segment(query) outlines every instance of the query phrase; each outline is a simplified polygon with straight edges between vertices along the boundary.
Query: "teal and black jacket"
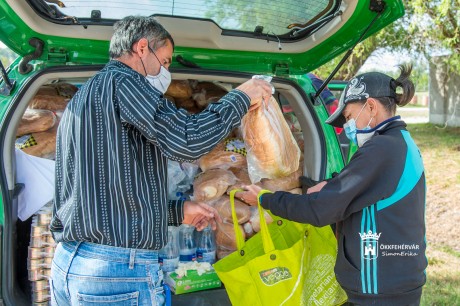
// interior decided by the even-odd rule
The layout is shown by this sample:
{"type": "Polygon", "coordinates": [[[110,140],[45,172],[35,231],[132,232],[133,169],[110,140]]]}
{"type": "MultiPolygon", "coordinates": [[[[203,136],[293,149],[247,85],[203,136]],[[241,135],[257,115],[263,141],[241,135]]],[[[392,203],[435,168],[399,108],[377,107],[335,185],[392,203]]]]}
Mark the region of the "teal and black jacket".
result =
{"type": "Polygon", "coordinates": [[[424,169],[420,152],[406,128],[406,124],[397,117],[380,124],[372,138],[359,148],[346,167],[335,177],[328,181],[321,191],[305,195],[295,195],[284,192],[263,195],[261,199],[262,206],[278,216],[295,221],[320,226],[331,224],[338,222],[338,254],[335,269],[337,280],[347,293],[350,302],[361,305],[408,305],[419,301],[426,279],[425,270],[427,265],[425,231],[425,211],[426,189],[424,169]]]}

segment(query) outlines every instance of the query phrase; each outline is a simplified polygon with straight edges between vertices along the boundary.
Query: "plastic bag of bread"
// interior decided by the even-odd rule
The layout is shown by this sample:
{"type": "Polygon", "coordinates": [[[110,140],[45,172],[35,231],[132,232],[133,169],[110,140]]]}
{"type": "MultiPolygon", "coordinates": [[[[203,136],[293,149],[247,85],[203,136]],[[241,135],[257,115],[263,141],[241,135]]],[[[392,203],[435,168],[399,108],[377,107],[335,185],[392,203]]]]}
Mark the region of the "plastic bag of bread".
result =
{"type": "Polygon", "coordinates": [[[72,97],[77,92],[78,88],[72,84],[62,83],[56,83],[42,86],[38,91],[29,104],[29,109],[41,109],[55,111],[63,111],[72,97]]]}
{"type": "Polygon", "coordinates": [[[190,98],[192,95],[192,89],[188,80],[173,80],[167,90],[165,94],[165,95],[170,96],[177,99],[177,98],[181,99],[190,98]]]}
{"type": "Polygon", "coordinates": [[[46,131],[42,132],[27,134],[17,138],[15,143],[15,147],[30,155],[43,158],[51,159],[55,160],[56,146],[56,140],[57,132],[60,120],[62,116],[62,112],[54,113],[56,122],[52,128],[46,131]]]}
{"type": "Polygon", "coordinates": [[[243,138],[246,145],[248,166],[251,182],[254,183],[258,182],[263,178],[273,179],[286,176],[296,171],[299,166],[300,150],[281,111],[275,98],[272,96],[266,106],[263,102],[260,107],[253,111],[248,112],[243,118],[242,123],[243,138]]]}
{"type": "Polygon", "coordinates": [[[223,247],[219,245],[217,245],[216,252],[217,259],[219,259],[219,260],[227,256],[236,251],[236,249],[230,249],[223,247]]]}
{"type": "MultiPolygon", "coordinates": [[[[224,195],[217,200],[213,205],[217,211],[224,222],[231,223],[233,222],[231,206],[230,201],[230,196],[224,195]]],[[[235,210],[239,225],[246,222],[250,220],[251,214],[250,207],[244,203],[235,198],[235,210]]]]}
{"type": "MultiPolygon", "coordinates": [[[[251,216],[249,222],[251,224],[253,231],[257,233],[260,232],[260,218],[259,214],[258,209],[257,207],[250,207],[251,212],[251,216]]],[[[272,217],[264,210],[264,216],[267,224],[271,224],[273,221],[272,217]]]]}
{"type": "Polygon", "coordinates": [[[222,169],[212,169],[197,175],[194,181],[193,186],[194,191],[193,196],[193,201],[211,202],[221,197],[226,191],[228,187],[236,182],[236,178],[234,174],[230,171],[222,169]]]}
{"type": "Polygon", "coordinates": [[[235,168],[246,167],[246,157],[242,154],[234,151],[226,150],[229,143],[225,141],[220,143],[215,147],[207,154],[200,158],[199,165],[202,171],[206,171],[217,168],[223,169],[227,169],[231,167],[237,167],[235,168]]]}
{"type": "Polygon", "coordinates": [[[263,189],[266,189],[274,192],[277,191],[287,191],[296,188],[301,187],[301,183],[299,179],[303,172],[301,165],[300,165],[299,169],[296,171],[287,176],[279,178],[273,179],[262,179],[260,183],[261,183],[263,189]]]}
{"type": "Polygon", "coordinates": [[[27,134],[46,131],[50,129],[55,125],[56,121],[56,115],[52,111],[46,110],[37,110],[27,109],[24,114],[19,124],[18,130],[16,136],[22,136],[27,134]]]}
{"type": "Polygon", "coordinates": [[[48,131],[29,134],[19,137],[16,141],[16,147],[23,150],[26,153],[38,157],[50,159],[55,159],[56,147],[56,139],[57,125],[48,131]]]}
{"type": "Polygon", "coordinates": [[[251,185],[251,182],[249,176],[248,170],[249,169],[241,167],[243,168],[229,168],[228,170],[232,172],[235,176],[237,178],[237,182],[234,184],[228,187],[227,192],[227,194],[230,194],[230,191],[234,189],[243,189],[243,187],[247,185],[251,185]]]}
{"type": "MultiPolygon", "coordinates": [[[[217,223],[216,233],[215,231],[216,237],[216,245],[217,245],[228,250],[233,250],[233,251],[237,249],[236,235],[235,234],[233,223],[232,224],[228,223],[222,223],[217,223]]],[[[245,240],[245,234],[243,227],[239,225],[240,229],[243,234],[245,240]]]]}

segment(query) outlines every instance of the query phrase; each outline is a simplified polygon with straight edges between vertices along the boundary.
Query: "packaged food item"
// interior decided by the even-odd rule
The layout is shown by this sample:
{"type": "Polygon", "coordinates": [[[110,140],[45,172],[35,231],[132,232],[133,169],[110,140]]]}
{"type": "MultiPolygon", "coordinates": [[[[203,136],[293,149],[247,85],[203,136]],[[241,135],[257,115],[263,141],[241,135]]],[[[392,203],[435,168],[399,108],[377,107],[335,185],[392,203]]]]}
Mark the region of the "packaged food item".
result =
{"type": "MultiPolygon", "coordinates": [[[[232,217],[232,213],[230,201],[230,196],[224,195],[218,199],[213,205],[218,212],[223,221],[227,223],[231,223],[233,219],[232,217]]],[[[248,221],[251,215],[250,207],[237,199],[235,199],[235,210],[239,225],[248,221]]]]}
{"type": "MultiPolygon", "coordinates": [[[[222,169],[228,169],[232,167],[237,168],[246,167],[247,161],[246,162],[245,152],[237,152],[236,144],[223,141],[215,147],[207,154],[200,158],[199,163],[200,168],[205,172],[211,169],[219,168],[222,169]],[[235,150],[227,149],[229,147],[235,150]]],[[[239,147],[241,151],[244,150],[240,147],[239,147]]],[[[245,144],[241,142],[243,146],[245,144]]]]}
{"type": "Polygon", "coordinates": [[[249,112],[243,117],[242,124],[243,137],[246,145],[249,176],[253,184],[264,178],[272,179],[286,176],[296,171],[299,166],[300,150],[286,122],[275,98],[271,97],[266,106],[265,104],[253,111],[249,112]]]}
{"type": "Polygon", "coordinates": [[[24,114],[20,122],[16,136],[22,136],[27,134],[39,132],[43,132],[50,129],[55,126],[56,120],[56,116],[52,111],[46,110],[41,110],[27,109],[24,114]]]}
{"type": "Polygon", "coordinates": [[[194,191],[193,196],[193,200],[198,201],[206,202],[213,201],[217,199],[223,195],[226,191],[228,187],[236,182],[236,178],[234,174],[230,171],[222,169],[211,169],[207,171],[199,174],[196,178],[193,184],[194,191]]]}
{"type": "MultiPolygon", "coordinates": [[[[235,251],[237,248],[235,231],[234,230],[233,224],[232,224],[224,222],[222,223],[217,223],[216,236],[216,244],[221,248],[226,248],[224,249],[235,251]]],[[[240,228],[243,233],[244,233],[244,229],[240,224],[240,228]]]]}
{"type": "Polygon", "coordinates": [[[165,95],[170,96],[176,99],[179,98],[179,99],[183,99],[190,98],[192,95],[192,89],[188,80],[173,80],[168,88],[168,89],[165,94],[165,95]]]}

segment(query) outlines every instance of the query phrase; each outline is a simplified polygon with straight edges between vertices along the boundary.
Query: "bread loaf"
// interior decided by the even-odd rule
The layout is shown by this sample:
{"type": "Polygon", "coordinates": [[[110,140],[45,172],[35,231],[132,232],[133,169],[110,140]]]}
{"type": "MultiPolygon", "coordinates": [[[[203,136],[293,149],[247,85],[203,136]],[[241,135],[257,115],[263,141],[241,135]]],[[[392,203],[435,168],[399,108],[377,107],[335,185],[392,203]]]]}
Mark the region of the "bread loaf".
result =
{"type": "Polygon", "coordinates": [[[193,185],[194,191],[193,196],[193,200],[198,201],[205,201],[207,202],[216,200],[224,194],[229,186],[235,183],[236,179],[232,172],[222,169],[212,169],[198,175],[195,179],[193,185]]]}
{"type": "MultiPolygon", "coordinates": [[[[230,198],[229,196],[224,195],[216,201],[213,205],[218,212],[223,221],[224,222],[231,223],[233,222],[230,198]]],[[[250,207],[244,203],[235,198],[235,210],[239,225],[246,222],[250,219],[251,215],[250,207]]]]}
{"type": "Polygon", "coordinates": [[[229,172],[230,171],[234,174],[237,179],[236,183],[228,187],[227,192],[227,194],[229,194],[231,190],[238,189],[242,189],[244,186],[251,185],[251,180],[250,182],[249,174],[247,168],[243,167],[241,168],[229,168],[229,172]]]}
{"type": "MultiPolygon", "coordinates": [[[[236,237],[233,224],[227,223],[217,223],[216,236],[216,244],[222,248],[229,250],[236,250],[237,248],[236,237]]],[[[243,227],[239,225],[240,229],[243,234],[243,238],[245,238],[245,233],[243,227]]]]}
{"type": "Polygon", "coordinates": [[[299,169],[288,176],[274,179],[263,179],[261,180],[262,188],[267,189],[274,192],[277,191],[287,191],[296,188],[301,187],[301,183],[299,179],[303,172],[300,166],[299,169]]]}
{"type": "Polygon", "coordinates": [[[300,150],[291,132],[275,99],[271,97],[267,105],[263,105],[255,110],[247,113],[242,121],[242,125],[243,135],[247,150],[248,168],[251,180],[254,184],[264,178],[272,179],[286,176],[296,171],[299,165],[300,150]]]}
{"type": "Polygon", "coordinates": [[[56,116],[51,111],[45,110],[35,110],[27,109],[24,114],[20,122],[17,133],[17,136],[20,136],[32,133],[41,132],[51,129],[55,125],[56,121],[56,116]]]}
{"type": "Polygon", "coordinates": [[[168,89],[165,94],[166,95],[171,96],[175,98],[185,99],[186,98],[190,98],[192,95],[192,89],[188,80],[173,80],[168,88],[168,89]]]}
{"type": "Polygon", "coordinates": [[[207,154],[200,158],[199,163],[200,168],[204,171],[217,168],[223,169],[227,169],[231,167],[245,167],[247,162],[246,161],[246,157],[241,154],[229,151],[225,151],[226,145],[223,141],[215,147],[207,154]]]}
{"type": "MultiPolygon", "coordinates": [[[[251,207],[251,216],[249,221],[252,226],[253,230],[257,233],[260,232],[260,218],[259,214],[258,209],[257,207],[251,207]]],[[[273,221],[272,217],[264,210],[264,214],[265,220],[267,224],[271,224],[273,221]]]]}
{"type": "Polygon", "coordinates": [[[36,145],[21,149],[26,153],[38,157],[50,159],[55,159],[56,145],[56,139],[57,125],[46,132],[32,133],[31,136],[35,139],[36,145]]]}
{"type": "Polygon", "coordinates": [[[35,95],[31,102],[29,104],[29,108],[32,109],[41,109],[53,111],[63,111],[66,107],[70,99],[62,96],[42,95],[35,95]]]}

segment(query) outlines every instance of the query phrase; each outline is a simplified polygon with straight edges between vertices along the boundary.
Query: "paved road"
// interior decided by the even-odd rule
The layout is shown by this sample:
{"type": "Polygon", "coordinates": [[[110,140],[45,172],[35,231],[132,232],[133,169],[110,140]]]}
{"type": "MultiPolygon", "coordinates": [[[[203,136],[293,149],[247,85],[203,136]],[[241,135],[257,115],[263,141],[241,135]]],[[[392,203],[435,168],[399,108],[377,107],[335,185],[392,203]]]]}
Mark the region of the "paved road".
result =
{"type": "Polygon", "coordinates": [[[416,123],[428,123],[429,121],[429,108],[427,107],[404,107],[402,108],[398,108],[396,113],[401,116],[404,121],[409,124],[416,123]]]}

